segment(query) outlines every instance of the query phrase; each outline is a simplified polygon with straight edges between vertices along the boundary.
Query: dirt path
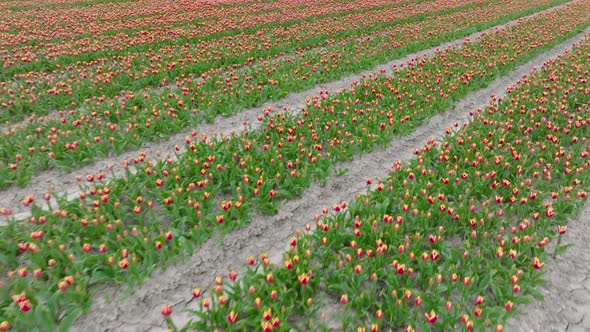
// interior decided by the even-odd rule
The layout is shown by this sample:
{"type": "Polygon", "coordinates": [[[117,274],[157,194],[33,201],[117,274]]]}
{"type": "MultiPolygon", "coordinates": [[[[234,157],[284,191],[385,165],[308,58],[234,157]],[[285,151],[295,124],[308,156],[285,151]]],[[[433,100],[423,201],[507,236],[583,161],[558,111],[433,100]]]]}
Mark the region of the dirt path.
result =
{"type": "MultiPolygon", "coordinates": [[[[471,94],[454,105],[451,110],[436,116],[407,136],[393,140],[388,148],[380,149],[349,162],[339,164],[336,168],[348,168],[349,172],[339,177],[332,177],[324,187],[314,184],[306,190],[301,198],[284,202],[278,214],[273,216],[253,216],[252,222],[240,230],[232,232],[225,237],[215,236],[198,249],[190,256],[164,271],[157,271],[130,295],[118,295],[124,287],[115,288],[107,287],[96,294],[94,304],[89,314],[75,323],[74,330],[102,331],[133,331],[164,330],[160,309],[162,304],[173,304],[174,318],[180,324],[195,316],[181,312],[186,308],[196,307],[195,301],[191,302],[193,288],[198,287],[207,293],[215,276],[226,276],[231,269],[240,272],[248,256],[268,253],[272,263],[281,263],[282,254],[287,248],[288,240],[298,228],[302,228],[306,223],[313,223],[313,217],[324,207],[329,207],[338,202],[352,199],[356,193],[365,192],[365,178],[386,177],[388,170],[396,160],[407,160],[413,157],[412,151],[423,146],[426,140],[443,136],[446,127],[456,122],[461,123],[467,120],[469,112],[485,106],[491,95],[503,96],[508,87],[543,64],[548,59],[554,57],[590,33],[590,27],[581,34],[535,58],[511,73],[494,81],[489,87],[471,94]],[[106,300],[102,293],[115,293],[114,300],[106,300]]],[[[589,241],[584,241],[559,258],[557,263],[568,264],[564,267],[547,264],[549,283],[542,292],[556,292],[557,300],[540,302],[524,308],[529,314],[525,317],[520,316],[511,322],[515,331],[546,331],[548,327],[557,330],[565,330],[566,325],[559,321],[552,323],[538,323],[537,317],[550,318],[552,313],[559,318],[566,317],[570,328],[576,327],[575,322],[581,328],[590,321],[590,314],[586,314],[586,324],[581,310],[590,311],[590,281],[579,266],[589,266],[590,254],[573,259],[565,259],[567,255],[575,254],[588,246],[589,241]],[[556,273],[566,273],[572,270],[582,273],[577,277],[573,274],[567,275],[577,280],[574,284],[556,273]],[[572,290],[567,294],[562,289],[572,290]]],[[[314,90],[291,96],[272,107],[280,109],[302,107],[297,99],[324,90],[338,90],[360,76],[356,75],[340,81],[318,87],[314,90]]],[[[236,117],[220,120],[211,130],[219,131],[230,127],[229,122],[237,125],[257,113],[258,109],[236,117]]],[[[574,232],[574,226],[570,226],[568,242],[583,241],[583,230],[574,232]]],[[[589,218],[590,213],[587,208],[578,223],[589,218]]],[[[390,67],[389,63],[371,71],[390,67]]],[[[413,55],[395,62],[404,62],[413,55]]],[[[434,49],[419,53],[426,54],[434,49]]],[[[451,43],[439,47],[445,47],[451,43]]]]}
{"type": "Polygon", "coordinates": [[[573,331],[577,332],[590,331],[590,200],[587,200],[582,213],[576,218],[568,222],[568,228],[562,244],[574,244],[566,252],[560,255],[555,259],[547,259],[544,279],[549,281],[538,289],[544,296],[543,301],[535,301],[518,309],[523,312],[509,321],[506,331],[511,332],[546,331],[573,331]]]}
{"type": "MultiPolygon", "coordinates": [[[[116,177],[124,173],[123,161],[135,158],[140,151],[147,153],[148,158],[155,156],[159,152],[173,151],[175,144],[184,147],[184,138],[191,133],[191,130],[171,136],[170,140],[158,142],[148,143],[141,149],[125,153],[119,156],[101,160],[67,174],[53,170],[43,172],[33,177],[29,184],[22,188],[12,187],[4,191],[0,191],[0,208],[6,208],[11,209],[16,219],[22,219],[29,216],[29,208],[24,207],[21,203],[25,197],[31,195],[39,201],[46,192],[66,193],[68,197],[74,198],[79,195],[78,183],[74,180],[76,175],[97,174],[101,172],[111,174],[107,167],[112,166],[116,177]]],[[[393,72],[393,65],[400,65],[418,56],[429,56],[434,54],[436,50],[454,46],[460,47],[466,40],[474,40],[483,34],[505,27],[517,24],[521,18],[468,36],[464,38],[449,42],[417,53],[411,54],[397,60],[386,63],[360,73],[347,76],[340,80],[318,85],[312,89],[297,93],[291,94],[279,101],[266,103],[260,107],[252,108],[233,116],[224,118],[217,118],[213,124],[200,124],[197,130],[199,135],[206,134],[209,138],[215,133],[227,134],[233,131],[239,131],[245,123],[250,123],[254,129],[258,127],[257,116],[265,109],[270,107],[277,111],[285,111],[301,109],[306,106],[306,97],[314,96],[326,91],[336,92],[349,88],[352,83],[360,80],[364,77],[381,73],[387,75],[393,72]]],[[[530,18],[566,5],[564,4],[524,17],[530,18]]],[[[5,222],[0,216],[0,223],[5,222]]]]}

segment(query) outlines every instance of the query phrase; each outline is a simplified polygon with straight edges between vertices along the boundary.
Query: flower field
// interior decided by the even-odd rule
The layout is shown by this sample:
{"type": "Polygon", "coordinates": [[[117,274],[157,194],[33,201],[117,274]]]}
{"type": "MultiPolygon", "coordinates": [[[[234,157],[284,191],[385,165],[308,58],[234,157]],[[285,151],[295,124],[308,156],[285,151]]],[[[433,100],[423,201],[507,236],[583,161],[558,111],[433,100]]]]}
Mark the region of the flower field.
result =
{"type": "MultiPolygon", "coordinates": [[[[484,3],[445,2],[435,9],[417,4],[400,12],[399,3],[392,7],[391,16],[385,23],[378,23],[382,16],[362,14],[348,14],[337,20],[328,21],[293,24],[293,31],[284,32],[285,36],[275,36],[274,28],[263,26],[247,35],[225,36],[209,41],[206,48],[199,47],[199,51],[207,54],[186,54],[191,48],[185,52],[163,45],[159,52],[153,51],[160,43],[146,45],[147,52],[138,51],[127,57],[117,56],[113,63],[91,60],[68,63],[69,56],[56,56],[55,63],[39,68],[40,73],[15,73],[0,89],[0,120],[9,124],[23,118],[18,124],[7,127],[0,143],[3,151],[0,164],[0,188],[26,184],[34,174],[47,169],[73,170],[78,165],[140,147],[147,141],[161,139],[221,115],[235,114],[246,108],[286,96],[289,92],[305,90],[317,84],[340,78],[347,73],[359,71],[409,53],[469,34],[475,30],[489,27],[548,5],[543,3],[523,3],[513,6],[509,0],[491,5],[484,3]],[[259,44],[264,35],[270,35],[265,43],[268,50],[257,47],[252,38],[259,44]],[[67,70],[54,70],[50,76],[45,71],[58,66],[67,70]],[[51,109],[59,110],[50,116],[44,115],[51,109]],[[367,28],[350,24],[361,21],[367,28]],[[341,26],[349,26],[351,30],[341,31],[341,26]],[[160,87],[146,91],[146,87],[160,87]],[[26,140],[30,144],[16,144],[26,140]],[[294,45],[293,40],[302,40],[294,45]]],[[[17,68],[21,71],[30,70],[28,62],[5,69],[17,68]]]]}
{"type": "MultiPolygon", "coordinates": [[[[105,322],[84,326],[100,301],[125,301],[105,299],[108,289],[124,286],[129,297],[164,271],[223,247],[210,244],[226,237],[247,237],[245,231],[254,220],[284,214],[285,204],[309,196],[309,189],[348,173],[356,160],[402,141],[466,99],[573,38],[580,41],[509,85],[504,97],[490,96],[483,107],[470,109],[468,119],[443,128],[445,135],[418,142],[411,158],[386,160],[393,168],[379,176],[358,178],[367,188],[351,197],[344,196],[316,211],[287,238],[270,239],[275,252],[253,251],[237,266],[227,258],[218,262],[216,278],[184,280],[195,285],[172,304],[152,289],[150,329],[225,331],[353,330],[366,331],[509,330],[508,319],[525,313],[525,304],[542,300],[543,271],[566,250],[581,250],[564,242],[569,223],[581,212],[590,189],[590,33],[590,1],[461,0],[445,1],[204,1],[156,2],[47,0],[42,2],[2,1],[0,97],[1,140],[0,185],[3,195],[14,195],[18,185],[32,191],[19,199],[21,206],[0,206],[5,221],[0,226],[0,330],[108,329],[105,322]],[[293,92],[302,92],[387,63],[392,67],[363,76],[338,92],[322,90],[299,101],[305,106],[295,109],[266,107],[265,102],[286,100],[293,92]],[[36,178],[56,169],[80,188],[76,198],[62,191],[35,192],[36,178]],[[202,132],[201,127],[258,107],[255,119],[229,132],[202,132]],[[80,167],[104,160],[119,164],[92,174],[75,174],[80,167]],[[184,133],[172,150],[159,151],[142,149],[184,133]],[[437,46],[486,30],[453,46],[437,46]],[[26,208],[26,216],[13,217],[12,210],[26,208]],[[131,152],[135,158],[121,160],[120,155],[131,152]],[[415,53],[434,47],[429,56],[415,53]],[[394,63],[407,55],[411,60],[394,63]]],[[[141,330],[118,316],[113,319],[114,329],[141,330]]]]}

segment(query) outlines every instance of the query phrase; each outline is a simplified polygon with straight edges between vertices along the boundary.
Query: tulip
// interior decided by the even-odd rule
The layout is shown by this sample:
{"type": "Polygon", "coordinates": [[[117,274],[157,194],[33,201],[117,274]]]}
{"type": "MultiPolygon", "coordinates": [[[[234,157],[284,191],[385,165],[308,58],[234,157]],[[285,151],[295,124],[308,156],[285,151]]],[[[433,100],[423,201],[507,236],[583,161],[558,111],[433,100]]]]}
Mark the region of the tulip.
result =
{"type": "Polygon", "coordinates": [[[438,317],[434,310],[432,310],[429,312],[424,314],[425,317],[428,323],[431,324],[435,323],[438,319],[438,317]]]}
{"type": "Polygon", "coordinates": [[[340,303],[344,305],[346,305],[348,303],[348,299],[347,294],[342,294],[340,299],[340,303]]]}
{"type": "Polygon", "coordinates": [[[479,306],[477,306],[474,310],[474,316],[476,317],[480,317],[483,312],[483,309],[479,306]]]}
{"type": "Polygon", "coordinates": [[[298,276],[298,280],[300,285],[307,285],[309,282],[309,275],[306,273],[304,273],[298,276]]]}
{"type": "Polygon", "coordinates": [[[248,264],[249,265],[251,266],[255,264],[255,260],[254,256],[250,256],[247,260],[248,264]]]}
{"type": "Polygon", "coordinates": [[[450,301],[446,301],[445,304],[445,310],[449,311],[451,310],[453,306],[451,302],[450,301]]]}
{"type": "Polygon", "coordinates": [[[280,326],[280,319],[278,317],[274,317],[272,320],[272,326],[275,328],[279,328],[280,326]]]}
{"type": "Polygon", "coordinates": [[[262,321],[261,323],[261,327],[263,332],[271,332],[273,328],[273,324],[267,321],[262,321]]]}
{"type": "Polygon", "coordinates": [[[11,326],[8,321],[4,320],[5,321],[0,322],[0,331],[9,331],[11,328],[11,326]]]}
{"type": "Polygon", "coordinates": [[[161,314],[165,317],[167,317],[171,315],[172,311],[172,307],[169,305],[163,305],[161,310],[161,314]]]}
{"type": "Polygon", "coordinates": [[[209,300],[208,299],[204,299],[201,301],[201,305],[205,308],[209,308],[210,304],[209,300]]]}
{"type": "Polygon", "coordinates": [[[483,304],[485,300],[483,296],[479,295],[480,296],[477,296],[475,303],[477,305],[481,305],[483,304]]]}
{"type": "Polygon", "coordinates": [[[29,312],[27,311],[31,310],[32,306],[29,300],[25,300],[18,303],[20,311],[23,312],[29,312]]]}
{"type": "Polygon", "coordinates": [[[538,270],[542,268],[544,264],[544,262],[540,262],[539,258],[534,256],[532,264],[534,268],[534,269],[538,270]]]}
{"type": "Polygon", "coordinates": [[[264,310],[263,315],[263,319],[267,321],[270,321],[272,317],[272,308],[268,308],[264,310]]]}
{"type": "Polygon", "coordinates": [[[504,306],[505,310],[508,311],[512,310],[513,306],[513,302],[511,301],[507,301],[504,306]]]}
{"type": "Polygon", "coordinates": [[[356,265],[354,268],[354,272],[357,274],[360,274],[362,271],[362,267],[360,265],[356,265]]]}
{"type": "Polygon", "coordinates": [[[195,288],[192,293],[193,294],[193,298],[199,298],[201,296],[201,292],[200,288],[195,288]]]}
{"type": "Polygon", "coordinates": [[[228,314],[227,319],[230,324],[234,324],[237,320],[238,316],[238,314],[233,311],[232,311],[228,314]]]}
{"type": "Polygon", "coordinates": [[[121,269],[127,269],[129,265],[128,261],[126,260],[128,259],[122,259],[118,264],[121,269]]]}

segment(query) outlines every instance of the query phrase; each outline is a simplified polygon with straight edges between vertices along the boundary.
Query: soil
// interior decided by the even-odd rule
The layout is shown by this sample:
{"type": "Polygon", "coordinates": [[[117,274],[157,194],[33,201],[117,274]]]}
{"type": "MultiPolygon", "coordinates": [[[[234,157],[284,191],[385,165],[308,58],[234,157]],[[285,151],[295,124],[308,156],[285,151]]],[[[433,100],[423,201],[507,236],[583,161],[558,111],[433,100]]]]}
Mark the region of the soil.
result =
{"type": "MultiPolygon", "coordinates": [[[[224,236],[217,234],[197,249],[192,255],[181,258],[178,263],[156,271],[140,285],[130,290],[124,286],[104,285],[96,289],[93,306],[88,314],[77,321],[72,331],[161,331],[166,329],[160,311],[162,304],[173,304],[173,318],[177,325],[182,325],[195,315],[183,312],[186,308],[196,308],[197,302],[192,300],[192,290],[197,287],[207,294],[216,276],[226,276],[232,269],[240,274],[248,257],[267,253],[272,263],[282,265],[282,255],[288,247],[288,239],[307,223],[313,224],[314,215],[336,203],[351,200],[355,194],[366,192],[366,178],[386,177],[394,162],[412,159],[414,150],[422,147],[429,138],[439,139],[445,134],[445,128],[468,120],[469,113],[485,106],[493,95],[501,98],[508,87],[541,66],[548,59],[556,56],[590,33],[590,28],[570,40],[546,52],[507,75],[496,80],[486,88],[475,92],[454,104],[452,108],[432,118],[409,135],[392,140],[387,148],[381,148],[345,163],[337,164],[336,169],[349,169],[343,175],[331,177],[323,187],[314,182],[299,198],[285,201],[276,216],[254,215],[251,223],[224,236]]],[[[545,279],[549,282],[538,289],[546,296],[543,301],[534,300],[532,304],[520,307],[523,313],[510,320],[505,331],[590,331],[590,199],[580,216],[570,221],[564,242],[574,244],[571,248],[554,260],[547,259],[545,279]]],[[[418,56],[434,54],[434,50],[463,44],[463,39],[411,55],[357,75],[352,75],[338,81],[320,85],[311,90],[291,95],[278,102],[266,104],[231,117],[219,119],[212,124],[198,126],[199,133],[230,132],[241,128],[244,122],[255,123],[256,116],[265,108],[288,111],[305,107],[305,98],[327,90],[334,92],[349,87],[352,82],[383,70],[390,74],[394,63],[398,65],[418,56]]],[[[106,169],[107,165],[114,165],[115,173],[120,175],[122,161],[137,156],[138,150],[116,158],[102,160],[66,175],[51,171],[38,175],[26,188],[12,188],[1,193],[0,206],[12,208],[17,216],[24,217],[28,212],[20,203],[26,195],[35,194],[38,198],[51,189],[77,196],[77,185],[74,180],[75,175],[95,174],[106,169]]],[[[168,151],[183,140],[187,133],[182,133],[165,142],[153,143],[143,149],[150,156],[155,156],[157,151],[168,151]]],[[[333,307],[328,303],[325,314],[330,317],[333,307]]],[[[467,37],[473,41],[480,33],[467,37]]]]}
{"type": "Polygon", "coordinates": [[[590,200],[587,200],[583,210],[578,217],[569,221],[567,231],[561,243],[574,245],[564,253],[553,259],[546,259],[544,279],[548,282],[537,289],[545,298],[541,301],[537,301],[519,308],[521,313],[509,321],[506,331],[522,332],[533,331],[573,331],[577,332],[590,331],[590,200]]]}

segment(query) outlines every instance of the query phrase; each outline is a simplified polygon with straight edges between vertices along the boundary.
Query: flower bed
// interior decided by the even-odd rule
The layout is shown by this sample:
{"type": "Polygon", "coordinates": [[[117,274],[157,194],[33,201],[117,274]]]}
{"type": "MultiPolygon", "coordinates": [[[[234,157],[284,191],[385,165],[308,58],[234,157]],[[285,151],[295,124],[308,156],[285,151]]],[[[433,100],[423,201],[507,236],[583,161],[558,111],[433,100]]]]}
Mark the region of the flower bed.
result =
{"type": "MultiPolygon", "coordinates": [[[[142,153],[131,162],[139,172],[129,171],[125,177],[103,183],[100,176],[87,176],[80,199],[70,201],[60,197],[58,209],[43,211],[30,197],[22,203],[33,206],[33,216],[24,221],[13,221],[3,228],[0,237],[3,283],[0,310],[0,319],[16,329],[52,328],[56,323],[65,328],[90,306],[92,286],[107,281],[135,283],[144,279],[156,268],[175,261],[179,254],[190,252],[214,231],[229,231],[247,223],[251,209],[272,213],[279,209],[281,199],[297,195],[315,179],[324,180],[333,172],[333,163],[388,142],[393,135],[406,133],[426,118],[446,109],[451,102],[484,85],[545,49],[571,35],[590,20],[588,1],[577,1],[568,6],[485,36],[460,48],[443,49],[433,57],[417,58],[391,77],[378,77],[360,82],[349,92],[310,99],[308,108],[291,115],[266,111],[261,129],[219,138],[189,136],[186,140],[188,151],[174,160],[165,156],[157,162],[149,162],[142,153]]],[[[511,171],[519,168],[510,166],[506,151],[492,145],[480,153],[497,153],[502,172],[495,181],[487,169],[475,173],[478,165],[495,168],[496,159],[473,155],[477,163],[466,172],[434,171],[432,156],[442,154],[440,163],[456,161],[453,153],[440,152],[433,142],[420,156],[424,161],[413,169],[402,168],[391,176],[407,176],[406,183],[431,181],[435,188],[426,192],[437,205],[428,205],[430,197],[413,198],[414,193],[393,190],[394,182],[385,181],[367,202],[375,214],[373,202],[385,210],[374,220],[359,219],[359,240],[377,221],[377,227],[388,227],[393,233],[399,216],[401,228],[415,223],[402,223],[409,215],[423,221],[425,227],[439,227],[438,218],[464,218],[471,213],[482,213],[494,220],[504,220],[519,208],[526,212],[544,199],[545,187],[534,187],[535,199],[527,192],[529,204],[512,204],[510,193],[521,203],[524,188],[513,188],[519,181],[511,171]],[[484,202],[489,193],[467,189],[471,179],[486,180],[497,189],[496,206],[484,202]],[[436,218],[428,218],[427,207],[440,210],[436,218]],[[386,196],[392,192],[405,196],[403,202],[386,196]],[[459,201],[458,195],[470,193],[474,198],[459,201]],[[499,214],[500,208],[511,213],[499,214]],[[454,192],[443,192],[443,187],[454,192]]],[[[318,267],[322,260],[306,259],[318,254],[333,265],[339,262],[331,247],[316,247],[314,237],[336,246],[350,243],[329,241],[328,234],[342,240],[355,235],[354,227],[334,227],[336,222],[344,224],[347,212],[320,223],[322,231],[313,233],[305,240],[294,239],[298,254],[297,280],[292,280],[292,270],[280,269],[262,277],[271,285],[276,280],[295,287],[296,293],[282,293],[286,288],[273,289],[277,296],[289,296],[289,310],[306,310],[308,299],[324,280],[329,280],[345,269],[325,269],[320,280],[318,267]]],[[[242,296],[233,285],[230,306],[215,308],[199,323],[218,326],[230,315],[230,322],[254,315],[235,310],[242,296]]],[[[448,231],[458,232],[468,226],[458,222],[410,241],[408,246],[422,244],[424,237],[435,239],[427,253],[431,259],[457,255],[445,251],[437,237],[448,231]]],[[[568,159],[570,172],[580,170],[580,178],[569,184],[570,201],[585,195],[579,188],[585,168],[568,159]]],[[[353,276],[375,271],[361,260],[353,266],[351,283],[333,287],[352,287],[365,278],[353,276]]],[[[439,309],[419,293],[432,321],[439,317],[439,309]]],[[[540,267],[542,260],[541,251],[533,256],[522,256],[523,266],[532,263],[540,267]],[[530,260],[539,255],[541,261],[530,260]]],[[[336,210],[361,211],[365,200],[357,203],[335,206],[336,210]]],[[[544,212],[548,216],[572,206],[558,201],[544,212]]],[[[586,112],[584,89],[570,107],[580,107],[580,113],[586,112]]],[[[405,261],[396,264],[403,265],[404,279],[408,268],[418,271],[417,261],[405,261]]],[[[584,144],[585,132],[579,132],[572,149],[584,144]]],[[[556,181],[570,181],[570,177],[550,172],[556,181]]],[[[478,280],[470,275],[459,275],[467,285],[478,280]]],[[[368,319],[363,313],[348,315],[357,322],[368,319]]],[[[574,116],[571,121],[586,131],[585,123],[574,116]]],[[[528,148],[550,153],[556,146],[528,148]]],[[[257,317],[243,320],[246,327],[259,322],[257,317]]],[[[258,282],[259,275],[252,272],[252,277],[239,280],[258,282]]],[[[287,325],[288,310],[278,320],[287,325]]],[[[357,301],[346,291],[345,301],[357,301]]],[[[533,169],[527,164],[520,168],[525,173],[533,169]]],[[[389,246],[400,246],[405,243],[384,242],[389,246]]],[[[576,162],[583,162],[588,155],[581,154],[576,162]]],[[[532,282],[523,290],[533,293],[532,282]]],[[[556,197],[561,196],[560,187],[555,187],[556,197]]],[[[345,288],[331,288],[331,292],[341,292],[345,288]]],[[[401,188],[403,181],[394,186],[401,188]]]]}
{"type": "MultiPolygon", "coordinates": [[[[454,39],[548,5],[540,2],[535,8],[529,4],[501,2],[483,8],[478,6],[427,17],[414,17],[408,22],[387,23],[393,26],[378,33],[361,34],[362,38],[341,33],[341,40],[328,43],[322,47],[273,60],[257,57],[245,66],[226,70],[219,67],[197,79],[192,66],[201,66],[201,61],[182,64],[172,61],[179,66],[186,66],[186,75],[170,76],[173,86],[150,92],[141,92],[146,82],[135,85],[132,78],[122,83],[128,88],[135,87],[135,91],[126,91],[121,99],[107,97],[112,93],[92,89],[115,86],[108,68],[95,68],[91,71],[101,70],[99,86],[83,83],[79,88],[91,94],[83,103],[86,110],[62,111],[49,117],[42,116],[51,105],[40,104],[27,124],[21,127],[9,127],[0,139],[0,146],[4,152],[0,157],[0,188],[26,184],[34,174],[49,168],[71,170],[101,158],[139,147],[147,141],[157,140],[222,115],[236,114],[245,108],[283,97],[289,93],[310,88],[319,83],[337,79],[350,72],[357,72],[406,54],[454,39]]],[[[54,101],[62,99],[64,106],[74,101],[80,105],[80,93],[61,83],[54,83],[61,86],[59,93],[44,96],[54,101]]],[[[18,89],[5,88],[7,94],[19,100],[26,100],[34,87],[22,87],[18,89]]],[[[169,68],[161,73],[169,75],[177,69],[169,68]]],[[[118,96],[121,90],[117,87],[113,92],[118,96]]],[[[159,85],[161,77],[151,83],[159,85]]],[[[153,68],[165,66],[152,64],[153,68]]],[[[85,77],[93,74],[84,72],[85,77]]]]}
{"type": "MultiPolygon", "coordinates": [[[[251,329],[273,330],[334,328],[368,330],[491,330],[502,331],[507,318],[518,312],[518,305],[530,301],[530,297],[542,297],[536,288],[542,281],[542,272],[546,255],[556,255],[566,249],[559,241],[568,228],[566,222],[585,202],[590,182],[590,120],[590,91],[587,86],[590,35],[573,50],[545,64],[542,69],[510,89],[506,100],[498,100],[476,113],[470,123],[452,132],[440,142],[432,141],[415,153],[417,158],[406,164],[397,164],[388,178],[368,181],[375,186],[351,202],[334,206],[334,210],[316,218],[315,231],[309,224],[292,238],[282,266],[270,265],[266,255],[249,259],[249,270],[241,276],[218,277],[210,297],[205,298],[197,289],[192,296],[200,300],[200,310],[194,311],[196,318],[180,330],[251,329]],[[334,312],[331,317],[322,316],[321,312],[334,312]]],[[[171,312],[163,311],[170,328],[177,330],[168,316],[171,312]]]]}

